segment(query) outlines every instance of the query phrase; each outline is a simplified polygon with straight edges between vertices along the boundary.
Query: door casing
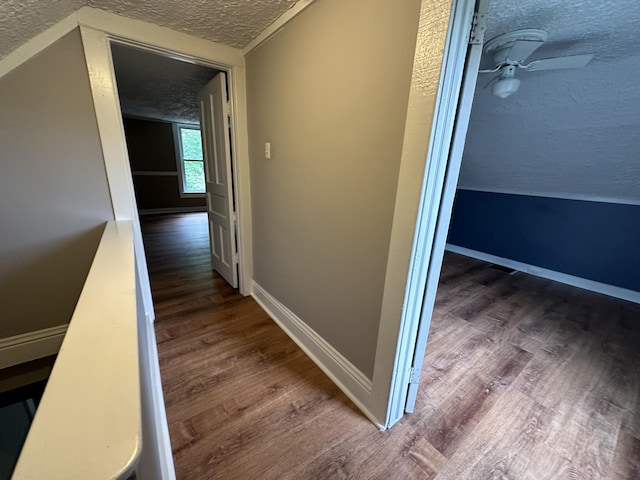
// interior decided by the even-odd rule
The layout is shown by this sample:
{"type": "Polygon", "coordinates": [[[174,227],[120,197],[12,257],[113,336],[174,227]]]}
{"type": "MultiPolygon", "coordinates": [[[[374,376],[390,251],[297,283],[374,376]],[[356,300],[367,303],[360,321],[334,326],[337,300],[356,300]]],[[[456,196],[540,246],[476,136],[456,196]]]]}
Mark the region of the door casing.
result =
{"type": "Polygon", "coordinates": [[[101,140],[105,154],[105,163],[112,192],[117,191],[111,196],[120,203],[114,206],[115,219],[126,218],[134,220],[134,241],[136,245],[136,260],[145,302],[145,313],[151,322],[155,318],[138,218],[138,213],[124,134],[110,47],[112,43],[131,47],[183,61],[197,64],[225,72],[228,79],[232,130],[231,147],[234,154],[233,163],[234,200],[238,222],[239,289],[243,295],[251,294],[252,260],[248,144],[246,110],[244,57],[236,48],[231,56],[226,51],[218,52],[210,48],[211,55],[204,55],[210,50],[200,48],[197,52],[179,51],[163,45],[161,39],[148,38],[143,41],[120,33],[108,33],[80,26],[91,79],[93,69],[100,78],[100,88],[103,94],[100,100],[103,105],[96,104],[96,114],[101,132],[101,140]],[[110,156],[108,150],[115,150],[110,156]]]}
{"type": "MultiPolygon", "coordinates": [[[[228,73],[234,126],[236,197],[239,219],[239,250],[241,269],[241,293],[251,294],[252,262],[248,147],[245,88],[246,82],[243,52],[219,45],[213,48],[207,40],[192,49],[193,39],[180,39],[178,34],[169,40],[165,38],[166,30],[150,25],[148,31],[140,32],[127,28],[97,29],[92,23],[89,27],[81,26],[100,134],[111,191],[118,203],[113,205],[115,218],[137,218],[131,177],[109,46],[112,41],[161,53],[170,57],[196,62],[228,73]]],[[[397,255],[390,255],[391,270],[387,269],[381,319],[371,392],[361,401],[371,412],[380,428],[388,428],[398,421],[404,413],[409,372],[418,324],[421,299],[411,311],[406,302],[408,295],[424,289],[424,282],[415,282],[431,254],[431,249],[420,251],[414,249],[410,261],[408,278],[405,263],[396,259],[397,255]],[[397,282],[388,280],[407,278],[403,302],[397,282]],[[400,320],[398,316],[400,304],[404,305],[400,320]]],[[[435,181],[430,168],[446,161],[457,104],[451,100],[459,94],[461,81],[440,82],[438,87],[430,83],[421,87],[420,78],[416,78],[418,89],[427,88],[428,96],[414,95],[414,105],[410,101],[406,128],[413,132],[413,136],[404,131],[407,151],[425,142],[424,137],[429,135],[425,130],[430,128],[429,151],[420,204],[423,209],[425,184],[435,181]],[[433,124],[425,124],[421,116],[411,115],[412,110],[433,108],[431,93],[434,88],[438,89],[433,124]],[[419,131],[425,132],[422,138],[414,136],[419,131]]],[[[460,27],[460,16],[473,12],[473,0],[460,0],[453,3],[446,41],[445,56],[440,75],[441,80],[464,66],[464,57],[454,56],[452,43],[466,42],[464,27],[460,27]]],[[[395,244],[404,244],[407,231],[407,213],[394,220],[391,242],[392,251],[395,244]]],[[[398,189],[401,202],[396,201],[396,212],[408,205],[411,211],[415,203],[413,189],[414,180],[410,178],[411,191],[405,194],[401,183],[398,189]]],[[[148,277],[140,236],[140,245],[136,244],[137,265],[142,284],[148,277]]],[[[418,47],[429,39],[440,41],[440,28],[435,17],[432,22],[439,28],[419,32],[418,47]]],[[[401,164],[400,181],[415,176],[415,160],[412,156],[405,169],[401,164]]],[[[153,312],[149,289],[147,316],[152,322],[153,312]]],[[[421,14],[428,15],[432,10],[424,0],[421,14]]]]}
{"type": "MultiPolygon", "coordinates": [[[[460,107],[459,102],[476,6],[487,0],[457,0],[452,3],[436,100],[418,206],[413,242],[405,288],[390,386],[389,400],[387,406],[387,428],[401,419],[404,414],[410,385],[414,380],[412,371],[424,301],[428,286],[438,281],[441,259],[438,263],[438,245],[435,241],[437,224],[448,225],[450,217],[441,211],[442,201],[452,194],[450,182],[445,190],[452,141],[457,114],[460,107]]],[[[378,343],[379,349],[386,333],[381,327],[378,343]]],[[[456,170],[453,185],[454,191],[458,173],[456,170]]]]}

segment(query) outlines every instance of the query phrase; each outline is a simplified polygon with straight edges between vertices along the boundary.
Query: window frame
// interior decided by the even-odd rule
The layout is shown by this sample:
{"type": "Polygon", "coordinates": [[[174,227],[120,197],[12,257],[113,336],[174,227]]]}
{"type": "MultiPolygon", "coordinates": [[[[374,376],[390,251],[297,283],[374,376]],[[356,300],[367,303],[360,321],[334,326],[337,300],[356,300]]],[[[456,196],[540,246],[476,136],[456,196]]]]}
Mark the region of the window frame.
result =
{"type": "MultiPolygon", "coordinates": [[[[185,182],[186,177],[185,168],[185,160],[183,154],[183,149],[181,129],[198,130],[202,136],[202,131],[199,124],[173,123],[174,143],[178,177],[179,189],[180,198],[195,198],[206,197],[206,167],[204,159],[204,151],[202,161],[203,165],[203,169],[205,176],[205,191],[201,192],[187,192],[185,182]]],[[[187,159],[187,161],[198,161],[200,160],[187,159]]]]}

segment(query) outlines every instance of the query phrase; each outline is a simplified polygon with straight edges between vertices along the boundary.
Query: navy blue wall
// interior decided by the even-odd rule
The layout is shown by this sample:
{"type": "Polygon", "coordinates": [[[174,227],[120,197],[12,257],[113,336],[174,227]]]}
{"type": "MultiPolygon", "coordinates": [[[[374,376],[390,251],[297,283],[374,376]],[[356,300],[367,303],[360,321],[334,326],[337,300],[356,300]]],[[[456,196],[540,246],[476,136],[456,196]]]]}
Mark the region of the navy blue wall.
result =
{"type": "Polygon", "coordinates": [[[451,244],[603,283],[640,291],[640,206],[518,195],[458,190],[455,202],[448,240],[451,244]]]}

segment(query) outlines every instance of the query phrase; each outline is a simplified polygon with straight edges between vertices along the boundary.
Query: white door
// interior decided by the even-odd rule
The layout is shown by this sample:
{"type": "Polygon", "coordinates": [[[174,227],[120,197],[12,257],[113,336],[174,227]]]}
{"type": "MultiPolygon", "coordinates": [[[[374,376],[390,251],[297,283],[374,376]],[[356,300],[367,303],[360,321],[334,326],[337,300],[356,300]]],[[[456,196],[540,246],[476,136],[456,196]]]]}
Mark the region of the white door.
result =
{"type": "MultiPolygon", "coordinates": [[[[475,24],[470,36],[465,65],[463,81],[460,92],[454,129],[450,147],[445,177],[439,204],[431,205],[431,209],[435,209],[437,214],[432,217],[437,218],[431,251],[428,262],[426,283],[414,351],[408,390],[406,400],[405,411],[411,413],[414,409],[427,341],[432,313],[439,281],[440,273],[458,179],[471,110],[481,58],[484,34],[484,27],[488,13],[490,0],[477,0],[474,18],[475,24]]],[[[430,247],[425,244],[425,252],[430,247]]],[[[422,212],[426,215],[430,212],[422,212]]]]}
{"type": "Polygon", "coordinates": [[[220,73],[198,92],[205,172],[207,205],[212,263],[213,268],[234,288],[238,288],[238,257],[237,253],[233,188],[233,178],[231,164],[231,151],[229,130],[230,112],[227,96],[226,77],[225,73],[220,73]]]}

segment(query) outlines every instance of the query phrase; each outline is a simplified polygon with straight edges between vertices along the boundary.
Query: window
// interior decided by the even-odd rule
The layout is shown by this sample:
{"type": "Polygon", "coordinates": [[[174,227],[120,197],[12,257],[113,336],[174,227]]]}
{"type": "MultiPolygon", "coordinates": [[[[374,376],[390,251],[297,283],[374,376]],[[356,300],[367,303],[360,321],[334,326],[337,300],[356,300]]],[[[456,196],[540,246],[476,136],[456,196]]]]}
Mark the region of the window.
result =
{"type": "Polygon", "coordinates": [[[201,194],[205,193],[205,176],[201,136],[200,129],[194,126],[182,125],[176,125],[177,149],[179,165],[178,166],[181,179],[181,194],[201,194]]]}

